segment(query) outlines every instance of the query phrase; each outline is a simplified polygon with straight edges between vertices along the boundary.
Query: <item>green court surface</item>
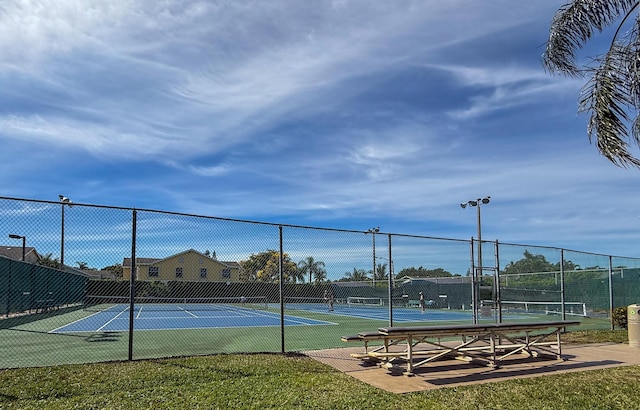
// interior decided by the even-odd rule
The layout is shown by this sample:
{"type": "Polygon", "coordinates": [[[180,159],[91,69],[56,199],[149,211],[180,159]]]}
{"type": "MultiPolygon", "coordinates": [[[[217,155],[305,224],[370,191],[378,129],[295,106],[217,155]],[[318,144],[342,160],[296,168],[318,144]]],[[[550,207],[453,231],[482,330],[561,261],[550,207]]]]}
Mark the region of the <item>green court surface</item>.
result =
{"type": "MultiPolygon", "coordinates": [[[[229,353],[254,352],[293,352],[331,348],[346,347],[340,336],[366,331],[389,325],[388,319],[318,311],[286,310],[286,315],[322,322],[323,324],[308,324],[301,326],[230,326],[215,328],[143,330],[134,331],[131,339],[128,330],[118,331],[93,331],[52,333],[55,329],[82,320],[96,313],[84,311],[79,307],[70,307],[47,313],[37,313],[0,319],[0,368],[35,367],[68,364],[127,360],[129,356],[129,346],[132,341],[132,358],[137,359],[229,353]]],[[[608,329],[608,320],[581,318],[582,325],[578,329],[608,329]]],[[[415,324],[428,325],[430,321],[430,312],[426,312],[419,322],[402,322],[403,326],[415,324]]],[[[557,317],[529,317],[525,320],[557,320],[557,317]]],[[[279,313],[278,309],[270,307],[263,312],[271,315],[279,313]]],[[[438,325],[461,322],[457,321],[438,320],[438,325]]],[[[482,320],[493,321],[489,318],[482,320]]]]}

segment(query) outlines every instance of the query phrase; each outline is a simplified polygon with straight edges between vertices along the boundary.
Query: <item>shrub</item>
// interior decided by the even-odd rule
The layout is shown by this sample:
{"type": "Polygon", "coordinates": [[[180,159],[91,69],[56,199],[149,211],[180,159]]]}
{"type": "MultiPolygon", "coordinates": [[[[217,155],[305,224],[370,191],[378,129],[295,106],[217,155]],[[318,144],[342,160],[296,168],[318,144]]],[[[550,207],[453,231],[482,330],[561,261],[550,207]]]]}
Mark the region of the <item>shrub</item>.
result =
{"type": "Polygon", "coordinates": [[[627,329],[628,325],[627,318],[627,307],[618,307],[613,310],[612,315],[612,319],[615,327],[616,326],[617,326],[622,329],[627,329]]]}

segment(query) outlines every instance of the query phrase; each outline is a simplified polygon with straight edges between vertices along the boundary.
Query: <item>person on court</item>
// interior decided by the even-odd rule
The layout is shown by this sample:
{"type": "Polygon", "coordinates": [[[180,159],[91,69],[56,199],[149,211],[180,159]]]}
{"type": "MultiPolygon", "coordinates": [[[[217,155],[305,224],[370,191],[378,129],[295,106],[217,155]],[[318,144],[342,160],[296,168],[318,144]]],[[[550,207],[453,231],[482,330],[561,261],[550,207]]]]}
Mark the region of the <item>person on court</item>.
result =
{"type": "Polygon", "coordinates": [[[425,312],[426,304],[423,292],[419,292],[419,303],[421,311],[421,313],[423,313],[425,312]]]}
{"type": "Polygon", "coordinates": [[[329,292],[328,301],[329,307],[329,311],[334,311],[334,299],[335,299],[334,295],[332,291],[329,292]]]}

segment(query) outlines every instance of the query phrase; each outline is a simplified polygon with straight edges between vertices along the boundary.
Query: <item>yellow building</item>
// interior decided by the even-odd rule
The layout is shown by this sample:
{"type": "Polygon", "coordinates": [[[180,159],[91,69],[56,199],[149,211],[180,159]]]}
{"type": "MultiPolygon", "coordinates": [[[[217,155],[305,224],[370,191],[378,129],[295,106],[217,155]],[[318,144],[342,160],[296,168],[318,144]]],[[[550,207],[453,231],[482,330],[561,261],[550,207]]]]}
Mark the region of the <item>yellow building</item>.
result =
{"type": "MultiPolygon", "coordinates": [[[[136,280],[145,281],[189,281],[212,282],[240,282],[242,277],[242,268],[238,262],[223,262],[192,249],[188,250],[163,259],[155,258],[136,258],[136,280]]],[[[130,279],[131,273],[131,258],[123,258],[123,279],[130,279]]]]}

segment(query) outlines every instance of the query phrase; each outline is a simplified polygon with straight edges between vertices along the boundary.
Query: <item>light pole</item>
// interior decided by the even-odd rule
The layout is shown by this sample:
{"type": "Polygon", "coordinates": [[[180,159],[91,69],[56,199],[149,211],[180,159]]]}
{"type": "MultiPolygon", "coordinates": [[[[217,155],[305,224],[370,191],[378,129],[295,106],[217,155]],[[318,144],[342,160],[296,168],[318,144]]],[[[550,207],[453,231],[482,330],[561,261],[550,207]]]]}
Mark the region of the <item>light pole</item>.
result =
{"type": "Polygon", "coordinates": [[[373,286],[375,289],[375,285],[376,263],[376,255],[375,238],[376,232],[377,234],[380,230],[381,229],[378,227],[367,229],[367,233],[371,233],[372,235],[372,239],[373,261],[373,266],[372,274],[373,286]]]}
{"type": "Polygon", "coordinates": [[[491,196],[486,196],[486,197],[468,201],[468,202],[459,204],[463,209],[468,206],[477,208],[477,260],[476,269],[472,272],[473,290],[473,295],[472,293],[474,307],[473,308],[474,323],[477,323],[478,296],[478,278],[482,276],[482,247],[481,224],[481,205],[489,204],[491,196]]]}
{"type": "Polygon", "coordinates": [[[21,239],[22,241],[22,261],[25,262],[26,244],[26,236],[19,235],[15,234],[9,234],[8,237],[12,239],[21,239]]]}
{"type": "Polygon", "coordinates": [[[72,206],[72,202],[69,198],[59,194],[59,198],[61,205],[61,244],[60,261],[60,265],[61,269],[64,269],[64,247],[65,225],[65,205],[72,206]]]}

